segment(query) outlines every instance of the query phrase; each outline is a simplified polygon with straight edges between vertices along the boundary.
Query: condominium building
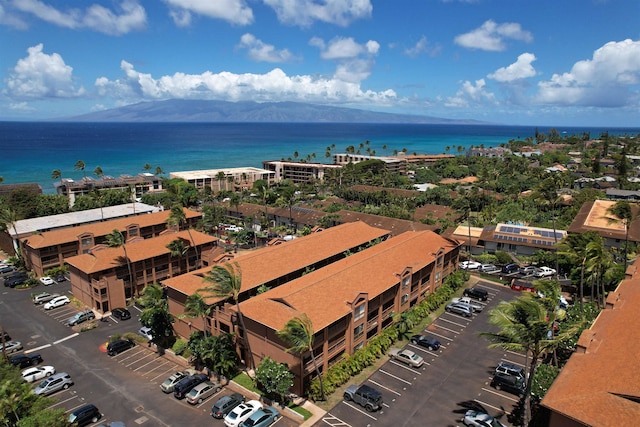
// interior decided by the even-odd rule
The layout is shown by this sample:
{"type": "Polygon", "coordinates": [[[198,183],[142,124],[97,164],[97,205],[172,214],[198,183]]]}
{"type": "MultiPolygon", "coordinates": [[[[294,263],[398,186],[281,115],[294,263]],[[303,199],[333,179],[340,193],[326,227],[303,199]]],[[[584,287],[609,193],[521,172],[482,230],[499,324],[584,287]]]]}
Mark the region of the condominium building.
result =
{"type": "Polygon", "coordinates": [[[91,194],[96,191],[100,191],[108,189],[125,190],[131,193],[132,200],[136,200],[142,197],[144,194],[163,191],[162,182],[162,178],[150,173],[141,173],[135,176],[129,175],[121,175],[118,177],[106,176],[96,179],[87,176],[78,181],[68,178],[63,178],[58,182],[54,183],[58,195],[63,195],[69,198],[69,207],[73,206],[78,196],[91,194]]]}
{"type": "Polygon", "coordinates": [[[286,179],[290,180],[294,183],[299,184],[324,180],[326,172],[330,170],[341,169],[341,165],[314,163],[287,161],[263,161],[263,169],[275,172],[275,180],[278,182],[286,179]]]}
{"type": "Polygon", "coordinates": [[[342,166],[351,163],[357,163],[369,160],[379,160],[385,163],[386,169],[390,172],[406,175],[407,171],[407,159],[402,156],[392,157],[394,156],[376,156],[345,153],[333,154],[334,164],[342,166]]]}
{"type": "Polygon", "coordinates": [[[245,189],[251,189],[255,181],[260,180],[264,180],[271,186],[275,181],[275,173],[268,170],[251,167],[240,167],[238,168],[233,168],[171,172],[169,178],[179,178],[193,185],[199,189],[210,188],[213,192],[228,191],[237,191],[245,189]]]}

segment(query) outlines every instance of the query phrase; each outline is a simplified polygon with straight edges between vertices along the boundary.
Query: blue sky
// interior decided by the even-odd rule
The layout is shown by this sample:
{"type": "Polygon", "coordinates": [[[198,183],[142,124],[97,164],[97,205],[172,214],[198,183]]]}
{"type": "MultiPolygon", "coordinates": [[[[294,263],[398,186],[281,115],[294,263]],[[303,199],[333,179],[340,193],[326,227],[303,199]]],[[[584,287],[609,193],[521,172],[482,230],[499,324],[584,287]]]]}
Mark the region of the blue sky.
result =
{"type": "Polygon", "coordinates": [[[155,0],[151,1],[127,0],[0,0],[0,120],[35,120],[72,116],[139,102],[176,98],[269,101],[297,101],[389,112],[416,114],[457,119],[471,119],[518,125],[613,126],[640,127],[640,0],[155,0]]]}

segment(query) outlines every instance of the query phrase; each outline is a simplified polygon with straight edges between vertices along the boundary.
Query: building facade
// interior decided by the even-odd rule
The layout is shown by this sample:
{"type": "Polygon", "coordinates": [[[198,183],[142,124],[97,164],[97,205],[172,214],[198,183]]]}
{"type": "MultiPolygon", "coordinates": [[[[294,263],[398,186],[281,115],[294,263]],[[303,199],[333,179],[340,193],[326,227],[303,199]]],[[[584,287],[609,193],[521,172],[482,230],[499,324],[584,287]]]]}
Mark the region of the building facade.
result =
{"type": "Polygon", "coordinates": [[[326,172],[329,170],[339,169],[343,166],[318,163],[311,163],[287,161],[263,161],[263,169],[274,172],[275,181],[279,182],[286,179],[291,180],[293,183],[298,184],[324,180],[326,172]]]}
{"type": "Polygon", "coordinates": [[[228,191],[240,191],[244,189],[251,189],[255,181],[260,180],[264,180],[270,185],[275,184],[275,172],[269,170],[250,167],[242,167],[238,168],[231,168],[208,170],[203,170],[172,172],[170,174],[170,178],[179,178],[193,185],[199,189],[210,188],[213,192],[228,191]]]}
{"type": "Polygon", "coordinates": [[[136,200],[142,197],[144,194],[163,191],[162,182],[162,178],[150,173],[141,173],[135,176],[129,175],[122,175],[118,177],[104,176],[98,179],[86,176],[79,181],[68,178],[64,178],[54,184],[57,194],[65,196],[69,198],[69,207],[73,206],[77,197],[83,195],[87,195],[96,191],[100,191],[110,189],[131,191],[132,200],[136,200]]]}

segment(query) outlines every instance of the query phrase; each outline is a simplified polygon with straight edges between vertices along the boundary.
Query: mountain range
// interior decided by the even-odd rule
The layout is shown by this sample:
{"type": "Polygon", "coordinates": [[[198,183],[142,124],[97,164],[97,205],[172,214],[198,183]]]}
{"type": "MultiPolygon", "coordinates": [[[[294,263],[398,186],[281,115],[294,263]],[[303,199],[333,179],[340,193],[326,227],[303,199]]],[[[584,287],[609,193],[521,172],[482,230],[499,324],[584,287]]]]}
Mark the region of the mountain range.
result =
{"type": "Polygon", "coordinates": [[[317,123],[321,122],[332,123],[400,123],[423,124],[488,124],[474,120],[458,120],[418,115],[388,113],[294,102],[269,102],[261,103],[250,101],[235,102],[208,100],[186,100],[172,99],[160,101],[142,102],[125,106],[57,120],[80,122],[224,122],[230,123],[246,122],[317,123]]]}

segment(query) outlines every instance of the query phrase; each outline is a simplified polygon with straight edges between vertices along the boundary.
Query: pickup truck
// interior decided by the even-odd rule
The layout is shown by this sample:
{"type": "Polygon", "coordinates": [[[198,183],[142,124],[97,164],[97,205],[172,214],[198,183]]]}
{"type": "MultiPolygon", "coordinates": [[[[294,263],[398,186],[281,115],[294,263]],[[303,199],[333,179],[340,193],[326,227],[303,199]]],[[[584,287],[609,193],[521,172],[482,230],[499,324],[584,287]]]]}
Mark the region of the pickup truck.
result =
{"type": "Polygon", "coordinates": [[[462,303],[470,305],[473,308],[474,312],[480,312],[483,310],[484,306],[474,301],[469,297],[464,296],[466,297],[457,298],[453,298],[451,303],[462,303]]]}
{"type": "Polygon", "coordinates": [[[353,401],[364,407],[367,411],[372,412],[381,409],[383,404],[382,395],[379,391],[369,386],[365,385],[357,386],[359,385],[351,385],[344,392],[343,396],[345,401],[353,401]]]}
{"type": "Polygon", "coordinates": [[[391,359],[406,363],[410,366],[414,367],[419,368],[425,363],[422,357],[409,350],[392,349],[388,352],[391,359]]]}

